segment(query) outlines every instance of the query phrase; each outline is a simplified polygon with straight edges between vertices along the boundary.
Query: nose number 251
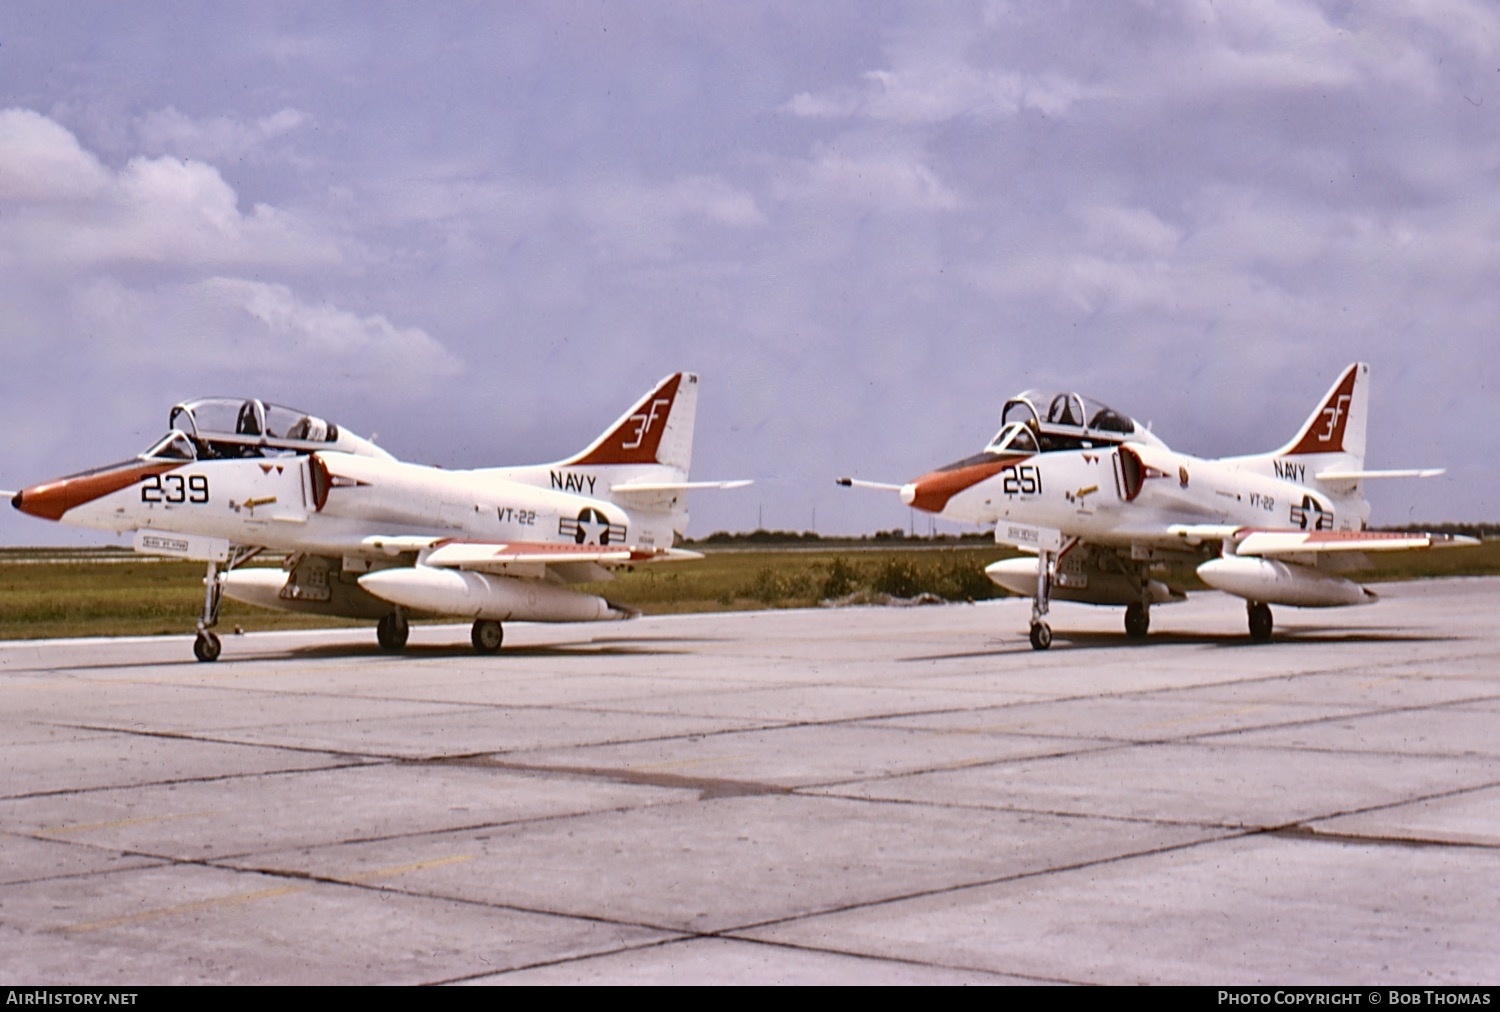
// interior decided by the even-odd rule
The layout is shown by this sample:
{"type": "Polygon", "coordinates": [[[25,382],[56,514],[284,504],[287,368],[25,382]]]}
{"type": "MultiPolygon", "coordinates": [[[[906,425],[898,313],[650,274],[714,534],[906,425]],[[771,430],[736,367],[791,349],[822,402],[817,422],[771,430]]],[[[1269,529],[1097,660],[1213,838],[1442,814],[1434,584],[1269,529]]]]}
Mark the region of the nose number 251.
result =
{"type": "Polygon", "coordinates": [[[1040,494],[1042,490],[1040,470],[1036,465],[1008,465],[1001,470],[1003,492],[1008,495],[1029,495],[1040,494]]]}

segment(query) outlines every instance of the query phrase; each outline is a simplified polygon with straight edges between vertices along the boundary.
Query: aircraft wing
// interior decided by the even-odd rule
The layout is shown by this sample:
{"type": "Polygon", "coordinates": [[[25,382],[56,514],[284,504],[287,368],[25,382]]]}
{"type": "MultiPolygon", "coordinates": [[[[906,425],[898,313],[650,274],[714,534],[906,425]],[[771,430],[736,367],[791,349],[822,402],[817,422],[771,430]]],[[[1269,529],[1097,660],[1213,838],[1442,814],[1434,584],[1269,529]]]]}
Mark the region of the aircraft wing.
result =
{"type": "Polygon", "coordinates": [[[607,567],[653,562],[686,560],[702,558],[701,554],[682,549],[647,549],[594,545],[574,545],[539,543],[490,543],[463,541],[436,542],[421,561],[428,566],[486,572],[505,572],[520,566],[543,567],[585,563],[592,563],[607,567]]]}
{"type": "Polygon", "coordinates": [[[1192,546],[1213,541],[1226,541],[1232,543],[1236,556],[1270,557],[1313,553],[1399,551],[1478,545],[1477,539],[1463,536],[1424,532],[1384,531],[1319,531],[1259,529],[1221,525],[1204,524],[1200,525],[1173,525],[1168,532],[1192,546]]]}
{"type": "Polygon", "coordinates": [[[614,545],[467,541],[438,537],[377,535],[361,539],[358,549],[365,554],[415,555],[414,564],[437,569],[483,573],[529,579],[552,579],[567,583],[592,582],[610,579],[615,568],[640,564],[700,559],[703,555],[685,549],[669,548],[653,549],[614,545]]]}
{"type": "Polygon", "coordinates": [[[1244,535],[1236,546],[1236,553],[1243,556],[1274,556],[1308,553],[1398,551],[1450,547],[1477,544],[1477,539],[1459,536],[1421,532],[1367,531],[1254,531],[1244,535]]]}

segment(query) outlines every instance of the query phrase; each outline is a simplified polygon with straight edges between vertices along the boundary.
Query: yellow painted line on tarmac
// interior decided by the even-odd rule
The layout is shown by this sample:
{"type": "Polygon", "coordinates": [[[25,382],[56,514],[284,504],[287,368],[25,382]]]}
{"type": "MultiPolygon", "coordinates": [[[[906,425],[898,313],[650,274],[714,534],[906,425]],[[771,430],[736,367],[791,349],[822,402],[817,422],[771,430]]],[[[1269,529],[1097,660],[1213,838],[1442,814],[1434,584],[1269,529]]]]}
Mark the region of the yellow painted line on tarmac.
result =
{"type": "Polygon", "coordinates": [[[449,866],[474,860],[478,856],[473,854],[463,854],[390,867],[348,877],[348,881],[359,883],[394,877],[414,872],[449,866]]]}
{"type": "Polygon", "coordinates": [[[235,906],[283,896],[306,890],[310,886],[303,884],[282,886],[233,895],[209,899],[112,918],[66,926],[62,930],[68,934],[76,934],[141,923],[181,914],[199,912],[219,907],[235,906]]]}
{"type": "Polygon", "coordinates": [[[955,760],[922,768],[919,772],[925,773],[955,771],[992,765],[1005,761],[1010,761],[994,756],[983,756],[959,760],[955,760]]]}
{"type": "Polygon", "coordinates": [[[1265,705],[1257,704],[1243,707],[1205,711],[1186,717],[1144,725],[1142,725],[1141,730],[1152,730],[1176,727],[1189,724],[1199,723],[1212,718],[1243,715],[1265,709],[1265,705]]]}
{"type": "Polygon", "coordinates": [[[671,762],[626,765],[625,771],[632,773],[661,773],[721,764],[752,758],[753,753],[739,753],[708,756],[679,760],[671,762]]]}
{"type": "Polygon", "coordinates": [[[159,816],[144,817],[84,824],[46,827],[36,831],[36,835],[55,838],[131,826],[176,821],[186,819],[220,816],[226,814],[224,811],[201,811],[159,816]]]}
{"type": "Polygon", "coordinates": [[[915,730],[942,735],[977,735],[1001,733],[1006,734],[1015,733],[1037,735],[1044,735],[1050,733],[1038,730],[1035,724],[1017,723],[1013,722],[1004,724],[977,725],[968,727],[938,728],[910,728],[915,730]]]}
{"type": "MultiPolygon", "coordinates": [[[[208,899],[116,917],[65,926],[61,930],[67,934],[78,934],[141,923],[178,915],[197,913],[217,908],[239,906],[270,899],[274,899],[309,890],[312,883],[297,883],[208,899]]],[[[350,877],[346,881],[357,884],[401,875],[417,871],[461,863],[475,859],[476,855],[466,854],[389,867],[350,877]]]]}

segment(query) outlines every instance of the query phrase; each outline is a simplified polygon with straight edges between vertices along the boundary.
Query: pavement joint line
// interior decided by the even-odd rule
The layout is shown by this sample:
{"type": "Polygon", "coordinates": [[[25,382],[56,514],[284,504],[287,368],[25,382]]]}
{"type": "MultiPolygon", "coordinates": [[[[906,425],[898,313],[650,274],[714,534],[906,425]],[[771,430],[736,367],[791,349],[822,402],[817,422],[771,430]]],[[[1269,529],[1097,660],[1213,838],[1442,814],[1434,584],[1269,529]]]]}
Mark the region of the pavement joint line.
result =
{"type": "Polygon", "coordinates": [[[1226,831],[1235,834],[1251,834],[1266,831],[1267,827],[1259,827],[1242,824],[1229,824],[1198,819],[1188,820],[1035,808],[1013,805],[994,805],[971,802],[936,802],[918,799],[873,797],[854,794],[847,794],[821,788],[809,789],[799,788],[795,794],[836,799],[865,804],[928,807],[943,810],[957,809],[1102,822],[1226,831]]]}
{"type": "Polygon", "coordinates": [[[1343,832],[1327,832],[1305,824],[1298,824],[1273,831],[1269,834],[1290,839],[1351,845],[1359,845],[1421,849],[1438,848],[1469,848],[1492,852],[1500,852],[1500,841],[1488,843],[1469,840],[1448,840],[1419,837],[1400,837],[1385,835],[1365,835],[1343,832]]]}
{"type": "Polygon", "coordinates": [[[1004,971],[949,963],[916,960],[899,956],[887,955],[873,956],[868,952],[824,946],[817,946],[774,940],[740,936],[721,932],[715,937],[742,942],[749,942],[809,953],[826,953],[883,963],[896,963],[918,967],[948,970],[965,973],[972,973],[1004,979],[1023,980],[1041,984],[1076,985],[1087,982],[1068,978],[1042,976],[1011,970],[1004,971]]]}
{"type": "Polygon", "coordinates": [[[145,781],[94,785],[83,787],[58,788],[22,794],[0,796],[0,802],[22,801],[41,798],[83,795],[185,784],[222,782],[273,776],[289,776],[337,770],[356,769],[380,764],[367,761],[357,761],[337,764],[224,773],[205,776],[191,776],[145,781]]]}
{"type": "Polygon", "coordinates": [[[902,894],[834,906],[818,911],[810,911],[717,930],[716,934],[722,936],[730,933],[758,930],[856,910],[864,910],[899,903],[985,888],[1047,876],[1099,867],[1233,841],[1268,833],[1266,828],[1251,828],[1236,832],[1229,832],[1201,839],[1118,853],[1066,864],[1061,864],[966,882],[954,883],[935,888],[915,890],[902,894]]]}
{"type": "Polygon", "coordinates": [[[468,766],[501,769],[513,772],[558,774],[627,784],[699,791],[703,800],[722,797],[789,794],[794,793],[794,788],[768,783],[727,778],[696,777],[628,767],[578,766],[513,762],[497,759],[483,762],[456,762],[449,760],[433,760],[434,765],[468,766]]]}
{"type": "Polygon", "coordinates": [[[305,891],[315,884],[360,886],[421,870],[464,862],[473,859],[476,855],[452,855],[448,857],[376,869],[348,879],[329,879],[308,875],[263,869],[249,870],[207,861],[173,861],[174,865],[199,867],[244,874],[259,874],[285,879],[299,880],[299,884],[289,884],[216,897],[109,918],[65,926],[60,929],[64,934],[79,934],[184,914],[278,898],[305,891]]]}

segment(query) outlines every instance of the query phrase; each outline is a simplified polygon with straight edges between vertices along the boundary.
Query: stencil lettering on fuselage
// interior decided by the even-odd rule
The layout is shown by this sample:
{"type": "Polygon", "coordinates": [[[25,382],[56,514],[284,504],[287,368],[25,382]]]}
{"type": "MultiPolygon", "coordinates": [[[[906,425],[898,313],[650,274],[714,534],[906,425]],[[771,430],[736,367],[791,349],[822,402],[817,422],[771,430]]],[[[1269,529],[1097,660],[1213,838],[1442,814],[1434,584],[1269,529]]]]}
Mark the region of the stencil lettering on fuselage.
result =
{"type": "Polygon", "coordinates": [[[1305,484],[1305,477],[1306,465],[1277,459],[1273,463],[1275,473],[1278,478],[1293,481],[1299,484],[1305,484]]]}
{"type": "Polygon", "coordinates": [[[574,494],[593,495],[597,476],[567,472],[550,471],[551,488],[574,494]]]}

